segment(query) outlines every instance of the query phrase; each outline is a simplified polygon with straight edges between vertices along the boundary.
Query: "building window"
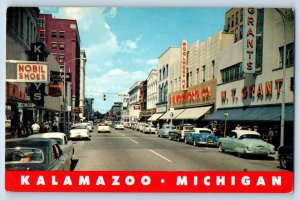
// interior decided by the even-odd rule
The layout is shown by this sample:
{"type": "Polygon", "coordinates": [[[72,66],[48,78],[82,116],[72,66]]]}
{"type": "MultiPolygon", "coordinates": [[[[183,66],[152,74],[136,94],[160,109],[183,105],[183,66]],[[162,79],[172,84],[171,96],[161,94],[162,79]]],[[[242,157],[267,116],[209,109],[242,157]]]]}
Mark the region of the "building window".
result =
{"type": "Polygon", "coordinates": [[[228,18],[227,21],[227,32],[229,32],[230,26],[230,18],[228,18]]]}
{"type": "Polygon", "coordinates": [[[199,68],[197,68],[196,71],[196,84],[200,83],[199,82],[199,68]]]}
{"type": "Polygon", "coordinates": [[[37,23],[38,27],[45,27],[45,19],[39,18],[38,21],[38,25],[37,23]]]}
{"type": "Polygon", "coordinates": [[[192,70],[189,74],[190,78],[189,77],[190,82],[189,85],[192,86],[192,70]]]}
{"type": "Polygon", "coordinates": [[[59,50],[64,50],[65,48],[65,44],[64,43],[60,43],[59,46],[59,50]]]}
{"type": "Polygon", "coordinates": [[[202,66],[202,81],[205,82],[205,75],[206,77],[205,70],[205,66],[206,65],[202,66]]]}
{"type": "Polygon", "coordinates": [[[189,85],[189,81],[190,81],[188,69],[187,67],[186,74],[186,86],[188,89],[189,85]]]}
{"type": "Polygon", "coordinates": [[[244,21],[243,20],[243,7],[240,11],[240,22],[244,21]]]}
{"type": "Polygon", "coordinates": [[[57,44],[58,43],[54,42],[51,44],[52,50],[57,50],[57,44]]]}
{"type": "Polygon", "coordinates": [[[238,64],[233,65],[227,68],[221,70],[222,83],[226,83],[241,79],[244,77],[244,74],[242,70],[242,63],[238,63],[238,64]]]}
{"type": "Polygon", "coordinates": [[[215,60],[213,60],[212,63],[212,77],[214,80],[215,76],[215,60]]]}
{"type": "MultiPolygon", "coordinates": [[[[286,67],[294,66],[294,43],[289,43],[291,44],[286,45],[286,67]]],[[[283,46],[279,48],[280,57],[279,66],[281,69],[283,66],[283,50],[284,50],[283,46]]]]}
{"type": "Polygon", "coordinates": [[[45,36],[45,30],[40,30],[40,38],[44,38],[45,36]]]}
{"type": "Polygon", "coordinates": [[[59,38],[64,38],[65,36],[65,32],[63,31],[59,31],[59,38]]]}
{"type": "Polygon", "coordinates": [[[231,28],[235,27],[234,26],[234,15],[232,15],[231,22],[231,28]]]}
{"type": "Polygon", "coordinates": [[[236,19],[235,24],[237,25],[239,21],[238,22],[238,17],[239,15],[237,11],[236,15],[236,19]]]}
{"type": "Polygon", "coordinates": [[[168,76],[168,63],[166,66],[166,79],[168,76]]]}
{"type": "Polygon", "coordinates": [[[65,56],[66,55],[60,54],[59,57],[59,62],[64,62],[65,56]]]}
{"type": "Polygon", "coordinates": [[[57,37],[57,32],[56,31],[52,31],[52,37],[55,38],[57,37]]]}
{"type": "Polygon", "coordinates": [[[239,33],[240,31],[239,35],[239,39],[242,39],[243,37],[243,25],[241,25],[240,28],[239,33]]]}
{"type": "Polygon", "coordinates": [[[160,68],[159,73],[159,80],[162,80],[162,72],[160,68]]]}

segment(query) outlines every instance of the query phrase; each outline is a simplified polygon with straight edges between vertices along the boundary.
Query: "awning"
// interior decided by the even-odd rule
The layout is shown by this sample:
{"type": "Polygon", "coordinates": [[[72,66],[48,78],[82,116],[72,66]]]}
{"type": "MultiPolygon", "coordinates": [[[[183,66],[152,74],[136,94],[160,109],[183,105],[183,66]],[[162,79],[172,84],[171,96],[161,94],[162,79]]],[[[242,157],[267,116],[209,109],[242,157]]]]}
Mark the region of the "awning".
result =
{"type": "MultiPolygon", "coordinates": [[[[204,118],[204,120],[225,120],[224,113],[228,113],[228,117],[227,120],[230,121],[270,121],[268,122],[274,121],[279,122],[281,117],[281,107],[282,106],[279,105],[275,106],[270,106],[252,107],[242,108],[224,109],[220,109],[215,112],[211,115],[204,118]]],[[[286,105],[285,108],[285,121],[294,121],[294,106],[292,105],[286,105]]]]}
{"type": "Polygon", "coordinates": [[[177,119],[197,119],[204,115],[207,111],[211,109],[212,106],[209,106],[205,107],[201,107],[193,108],[189,108],[184,111],[175,118],[177,119]]]}
{"type": "Polygon", "coordinates": [[[148,120],[149,121],[155,121],[165,113],[156,113],[152,115],[148,120]]]}
{"type": "MultiPolygon", "coordinates": [[[[186,109],[177,109],[179,110],[175,110],[173,111],[173,115],[172,119],[174,119],[186,109]]],[[[172,112],[168,111],[161,117],[159,118],[161,119],[171,119],[171,113],[172,112]]]]}

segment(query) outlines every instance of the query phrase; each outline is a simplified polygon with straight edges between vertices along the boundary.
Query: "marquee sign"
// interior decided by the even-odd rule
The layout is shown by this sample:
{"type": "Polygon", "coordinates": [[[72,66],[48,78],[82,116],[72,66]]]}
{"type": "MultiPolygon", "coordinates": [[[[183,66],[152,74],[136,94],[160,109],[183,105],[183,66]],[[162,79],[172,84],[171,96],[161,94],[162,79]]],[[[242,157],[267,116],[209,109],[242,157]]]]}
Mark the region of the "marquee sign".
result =
{"type": "Polygon", "coordinates": [[[33,82],[35,83],[48,82],[48,67],[46,64],[32,63],[18,63],[17,66],[17,81],[20,82],[33,82]]]}
{"type": "Polygon", "coordinates": [[[245,9],[242,10],[244,10],[243,17],[244,15],[243,21],[243,25],[244,29],[243,34],[243,69],[244,73],[255,73],[255,69],[256,61],[255,63],[256,57],[256,32],[257,14],[257,10],[254,8],[249,8],[245,9]]]}

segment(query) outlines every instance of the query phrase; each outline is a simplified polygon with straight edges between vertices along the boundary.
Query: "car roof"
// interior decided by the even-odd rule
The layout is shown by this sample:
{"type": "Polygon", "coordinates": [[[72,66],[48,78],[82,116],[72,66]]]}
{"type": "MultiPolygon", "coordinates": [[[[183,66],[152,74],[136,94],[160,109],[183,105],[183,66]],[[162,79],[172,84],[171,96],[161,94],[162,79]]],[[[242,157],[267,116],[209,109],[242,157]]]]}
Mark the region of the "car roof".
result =
{"type": "Polygon", "coordinates": [[[6,148],[10,148],[18,146],[33,147],[44,146],[48,146],[52,143],[57,143],[54,140],[45,138],[17,138],[15,139],[7,139],[6,142],[6,148]]]}
{"type": "Polygon", "coordinates": [[[64,139],[65,135],[66,137],[65,133],[57,132],[47,132],[49,133],[44,133],[36,134],[28,136],[28,138],[59,138],[64,139]]]}
{"type": "Polygon", "coordinates": [[[260,137],[260,134],[258,132],[249,130],[232,130],[232,132],[236,132],[237,134],[237,138],[238,138],[243,135],[248,134],[255,135],[259,135],[260,137]]]}
{"type": "Polygon", "coordinates": [[[195,131],[208,131],[212,132],[210,129],[206,128],[194,128],[195,131]]]}

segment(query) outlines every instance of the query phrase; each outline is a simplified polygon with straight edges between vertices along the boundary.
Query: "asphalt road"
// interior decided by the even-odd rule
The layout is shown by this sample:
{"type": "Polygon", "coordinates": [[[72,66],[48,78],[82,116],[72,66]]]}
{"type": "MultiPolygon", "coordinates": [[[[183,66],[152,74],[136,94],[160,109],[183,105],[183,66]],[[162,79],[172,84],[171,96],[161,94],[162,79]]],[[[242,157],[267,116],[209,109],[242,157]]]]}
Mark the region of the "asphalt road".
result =
{"type": "Polygon", "coordinates": [[[156,171],[247,171],[285,171],[279,168],[279,163],[276,157],[272,156],[265,158],[238,158],[236,155],[227,153],[220,153],[216,147],[197,147],[180,142],[171,141],[166,138],[159,138],[154,134],[145,134],[130,129],[120,130],[115,130],[111,127],[111,133],[97,133],[97,127],[95,126],[94,131],[91,135],[91,140],[81,140],[73,141],[75,152],[73,166],[73,170],[78,171],[84,170],[85,171],[156,171]]]}

